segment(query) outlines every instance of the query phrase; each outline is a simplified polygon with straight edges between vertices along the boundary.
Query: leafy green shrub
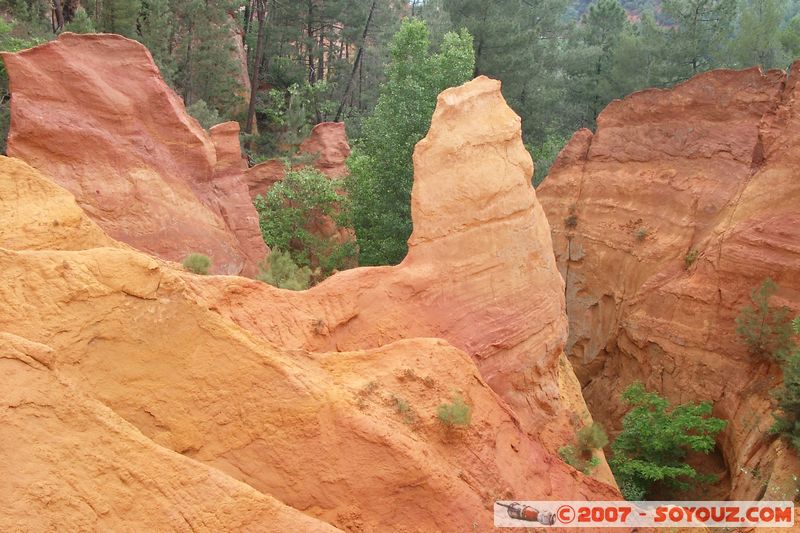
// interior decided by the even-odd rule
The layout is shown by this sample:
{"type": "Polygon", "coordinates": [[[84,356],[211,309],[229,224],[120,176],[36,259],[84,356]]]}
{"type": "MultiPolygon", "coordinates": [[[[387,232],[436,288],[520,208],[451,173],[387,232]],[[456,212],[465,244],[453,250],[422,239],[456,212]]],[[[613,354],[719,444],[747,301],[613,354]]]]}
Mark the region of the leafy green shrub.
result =
{"type": "Polygon", "coordinates": [[[570,444],[559,449],[559,454],[564,461],[568,464],[588,475],[599,463],[599,459],[593,455],[593,450],[601,449],[608,444],[608,438],[602,426],[598,423],[593,423],[582,428],[576,433],[575,440],[575,444],[570,444]]]}
{"type": "Polygon", "coordinates": [[[767,277],[758,288],[752,291],[751,296],[752,305],[748,305],[743,308],[736,319],[736,331],[747,346],[750,353],[762,358],[774,357],[780,359],[787,355],[792,346],[792,328],[788,317],[789,309],[785,307],[776,308],[770,306],[769,301],[778,289],[777,283],[767,277]]]}
{"type": "MultiPolygon", "coordinates": [[[[797,451],[800,452],[800,350],[796,346],[784,360],[782,365],[783,375],[783,384],[773,391],[772,395],[777,400],[779,411],[774,415],[775,421],[772,431],[786,437],[797,451]]],[[[792,323],[794,333],[800,335],[800,317],[796,317],[792,323]]]]}
{"type": "Polygon", "coordinates": [[[684,258],[685,268],[688,270],[692,266],[699,256],[699,251],[695,249],[690,249],[692,250],[688,251],[684,258]]]}
{"type": "Polygon", "coordinates": [[[212,267],[212,263],[209,257],[203,254],[197,253],[191,253],[183,261],[183,266],[188,270],[196,274],[207,275],[212,267]]]}
{"type": "Polygon", "coordinates": [[[672,407],[666,399],[655,393],[648,392],[638,381],[626,389],[621,397],[633,408],[623,418],[623,430],[611,446],[613,453],[610,465],[620,486],[625,487],[626,499],[630,496],[646,496],[656,483],[683,490],[689,487],[685,480],[703,480],[703,476],[685,462],[688,451],[710,453],[715,448],[715,437],[725,426],[727,422],[710,416],[712,409],[711,403],[685,404],[672,407]]]}
{"type": "Polygon", "coordinates": [[[646,490],[640,485],[629,480],[624,480],[619,482],[620,491],[624,499],[628,501],[644,501],[646,496],[646,490]]]}
{"type": "Polygon", "coordinates": [[[259,265],[260,271],[256,278],[259,280],[279,288],[293,290],[305,290],[310,286],[311,272],[308,267],[300,267],[293,262],[289,253],[273,249],[267,259],[259,265]]]}
{"type": "Polygon", "coordinates": [[[437,415],[440,422],[447,428],[452,428],[456,426],[460,426],[464,427],[469,425],[471,420],[471,407],[465,403],[463,399],[459,394],[452,398],[452,403],[443,403],[438,406],[437,415]]]}
{"type": "Polygon", "coordinates": [[[301,267],[320,268],[322,278],[329,276],[334,271],[354,266],[356,253],[355,243],[351,241],[337,242],[334,237],[329,238],[319,235],[319,229],[332,219],[340,228],[350,227],[344,214],[346,198],[337,192],[335,183],[313,167],[288,172],[283,180],[272,186],[265,196],[257,196],[254,203],[259,215],[261,231],[265,242],[273,249],[281,250],[290,254],[292,262],[301,267]]]}
{"type": "Polygon", "coordinates": [[[354,145],[352,154],[348,161],[350,173],[346,183],[352,203],[352,215],[360,253],[359,262],[363,265],[398,264],[407,254],[407,240],[412,231],[410,201],[413,178],[412,154],[415,144],[422,139],[429,129],[438,94],[446,88],[459,85],[472,78],[474,70],[474,55],[471,36],[464,29],[459,33],[446,33],[438,53],[430,54],[428,30],[423,20],[411,19],[403,22],[391,43],[391,59],[386,69],[387,80],[382,84],[380,96],[372,114],[364,120],[359,141],[354,145]]]}

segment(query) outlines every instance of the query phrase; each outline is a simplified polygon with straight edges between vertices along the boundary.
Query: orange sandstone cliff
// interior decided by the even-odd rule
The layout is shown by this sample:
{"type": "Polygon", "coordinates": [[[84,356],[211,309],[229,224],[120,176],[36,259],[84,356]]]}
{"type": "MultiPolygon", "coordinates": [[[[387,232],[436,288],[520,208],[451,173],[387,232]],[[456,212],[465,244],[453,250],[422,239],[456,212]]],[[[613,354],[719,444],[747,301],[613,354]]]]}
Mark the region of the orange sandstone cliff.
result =
{"type": "MultiPolygon", "coordinates": [[[[440,94],[429,134],[414,151],[413,230],[408,257],[397,267],[361,268],[336,274],[308,292],[287,291],[235,276],[196,276],[107,236],[91,208],[36,170],[14,158],[0,158],[0,189],[4,208],[0,212],[0,348],[2,419],[0,442],[8,452],[0,456],[0,530],[60,527],[71,529],[321,531],[490,531],[494,499],[616,499],[617,490],[564,464],[553,451],[571,436],[562,428],[572,415],[586,412],[562,349],[567,338],[563,285],[553,257],[550,229],[530,183],[533,165],[521,142],[519,118],[505,105],[498,82],[483,77],[440,94]],[[448,430],[437,420],[437,407],[459,394],[473,408],[468,428],[448,430]]],[[[237,173],[229,130],[211,132],[219,169],[213,180],[237,173]]]]}
{"type": "Polygon", "coordinates": [[[8,154],[24,160],[70,191],[90,217],[110,236],[156,256],[177,261],[194,252],[210,255],[217,273],[254,275],[257,264],[267,253],[240,169],[233,170],[228,153],[233,149],[235,124],[226,125],[229,136],[224,147],[187,114],[180,99],[163,81],[147,49],[139,43],[116,35],[77,35],[65,32],[55,41],[14,54],[3,53],[12,91],[11,128],[8,140],[8,154]]]}
{"type": "Polygon", "coordinates": [[[781,71],[711,71],[669,90],[646,90],[612,103],[600,114],[596,133],[580,130],[562,152],[538,193],[553,229],[554,251],[565,282],[570,334],[566,347],[594,416],[615,430],[624,412],[619,393],[637,379],[676,402],[711,400],[715,415],[730,421],[719,441],[724,469],[730,473],[728,494],[735,499],[792,499],[791,483],[781,490],[775,479],[786,475],[792,460],[784,445],[769,435],[772,408],[768,392],[781,381],[778,366],[756,362],[736,334],[734,320],[753,289],[769,276],[782,287],[772,305],[789,305],[796,313],[800,308],[800,185],[797,168],[800,159],[800,63],[787,74],[781,71]]]}

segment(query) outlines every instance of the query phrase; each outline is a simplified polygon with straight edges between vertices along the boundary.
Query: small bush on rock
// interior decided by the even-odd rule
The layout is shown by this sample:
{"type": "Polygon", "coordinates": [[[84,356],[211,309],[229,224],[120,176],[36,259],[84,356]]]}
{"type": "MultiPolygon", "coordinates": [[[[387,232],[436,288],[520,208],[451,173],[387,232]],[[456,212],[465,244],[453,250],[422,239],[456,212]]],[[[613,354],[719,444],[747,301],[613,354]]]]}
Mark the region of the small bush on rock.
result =
{"type": "Polygon", "coordinates": [[[699,251],[695,249],[691,249],[684,257],[685,269],[689,269],[695,262],[699,256],[699,251]]]}
{"type": "Polygon", "coordinates": [[[294,263],[289,253],[278,250],[273,250],[270,254],[268,258],[259,265],[260,271],[256,278],[259,280],[279,288],[293,290],[304,290],[309,288],[311,276],[311,270],[307,267],[301,267],[294,263]]]}
{"type": "Polygon", "coordinates": [[[209,274],[212,264],[212,263],[209,257],[203,254],[197,253],[192,253],[183,260],[183,266],[188,270],[196,274],[205,275],[209,274]]]}
{"type": "Polygon", "coordinates": [[[457,395],[452,398],[452,403],[443,403],[438,406],[437,415],[440,422],[448,428],[452,428],[458,426],[465,427],[469,425],[471,420],[471,407],[465,403],[461,396],[457,395]]]}
{"type": "Polygon", "coordinates": [[[604,430],[600,424],[593,423],[580,429],[576,434],[575,439],[575,443],[563,447],[559,449],[559,454],[564,461],[568,464],[588,475],[600,462],[598,458],[593,455],[593,451],[597,449],[601,449],[608,444],[608,438],[604,430]]]}
{"type": "Polygon", "coordinates": [[[767,277],[758,288],[752,291],[751,296],[752,305],[744,306],[736,320],[736,331],[747,346],[750,353],[761,358],[775,357],[780,360],[787,355],[792,346],[792,330],[789,318],[789,309],[785,307],[770,307],[770,299],[778,290],[777,284],[767,277]]]}

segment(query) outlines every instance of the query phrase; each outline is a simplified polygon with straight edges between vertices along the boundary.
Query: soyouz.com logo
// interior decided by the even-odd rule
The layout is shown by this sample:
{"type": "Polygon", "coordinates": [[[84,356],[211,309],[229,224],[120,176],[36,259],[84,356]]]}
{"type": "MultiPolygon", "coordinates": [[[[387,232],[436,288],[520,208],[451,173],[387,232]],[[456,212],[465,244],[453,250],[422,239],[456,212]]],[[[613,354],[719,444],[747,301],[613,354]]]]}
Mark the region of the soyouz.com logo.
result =
{"type": "Polygon", "coordinates": [[[530,527],[534,526],[599,528],[608,527],[690,527],[695,526],[718,527],[751,527],[792,528],[794,524],[794,507],[791,501],[644,501],[638,502],[616,501],[496,501],[494,507],[494,527],[530,527]]]}

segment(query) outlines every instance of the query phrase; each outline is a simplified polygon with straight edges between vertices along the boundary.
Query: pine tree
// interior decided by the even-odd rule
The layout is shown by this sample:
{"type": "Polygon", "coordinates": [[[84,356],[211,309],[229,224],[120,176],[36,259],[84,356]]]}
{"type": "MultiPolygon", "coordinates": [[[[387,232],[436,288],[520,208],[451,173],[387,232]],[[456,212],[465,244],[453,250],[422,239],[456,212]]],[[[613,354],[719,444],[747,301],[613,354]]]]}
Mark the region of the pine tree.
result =
{"type": "Polygon", "coordinates": [[[77,33],[94,33],[96,30],[93,22],[83,7],[77,9],[72,18],[71,22],[67,23],[66,27],[66,31],[77,33]]]}
{"type": "Polygon", "coordinates": [[[796,15],[791,18],[781,32],[780,39],[781,43],[789,58],[794,59],[800,57],[800,15],[796,15]]]}
{"type": "Polygon", "coordinates": [[[723,52],[731,31],[731,26],[736,13],[736,0],[662,0],[662,10],[671,20],[674,26],[669,35],[670,39],[668,46],[673,55],[673,60],[686,78],[692,76],[701,71],[720,66],[723,52]]]}
{"type": "Polygon", "coordinates": [[[752,305],[743,307],[736,319],[736,331],[747,346],[750,353],[761,358],[772,358],[782,359],[792,346],[791,338],[792,332],[789,320],[789,309],[785,307],[773,307],[769,301],[778,290],[777,284],[767,277],[758,288],[753,290],[751,294],[752,305]]]}
{"type": "Polygon", "coordinates": [[[534,2],[515,0],[501,0],[489,2],[482,0],[443,0],[443,6],[452,23],[452,29],[466,28],[473,36],[475,55],[475,75],[482,74],[502,80],[504,96],[512,108],[521,116],[523,133],[527,142],[539,144],[552,132],[552,126],[566,134],[571,133],[579,125],[573,119],[574,111],[566,101],[566,85],[561,71],[563,58],[562,39],[565,32],[565,13],[569,2],[565,0],[538,0],[534,2]]]}
{"type": "Polygon", "coordinates": [[[140,40],[150,51],[165,81],[170,85],[174,84],[175,68],[175,63],[172,53],[172,43],[175,30],[174,23],[174,15],[171,9],[169,0],[142,0],[141,16],[139,21],[140,29],[140,40]]]}
{"type": "Polygon", "coordinates": [[[628,30],[627,15],[618,0],[600,0],[590,7],[584,18],[585,43],[594,49],[594,59],[592,67],[591,86],[589,93],[589,102],[590,116],[593,123],[599,113],[612,97],[611,90],[610,72],[617,46],[625,31],[628,30]]]}
{"type": "Polygon", "coordinates": [[[787,61],[781,42],[781,26],[785,18],[786,10],[786,0],[741,0],[740,5],[740,14],[738,31],[730,47],[732,55],[739,66],[748,66],[759,65],[765,68],[784,66],[787,61]]]}
{"type": "Polygon", "coordinates": [[[99,28],[102,32],[115,33],[133,38],[137,37],[137,19],[141,8],[141,4],[140,0],[97,0],[98,5],[100,12],[99,28]]]}
{"type": "Polygon", "coordinates": [[[232,21],[228,14],[229,2],[207,2],[203,0],[172,0],[172,10],[175,15],[175,26],[176,45],[172,52],[176,63],[174,84],[188,106],[201,99],[224,117],[230,117],[241,107],[243,100],[242,88],[237,77],[238,69],[231,39],[231,27],[232,21]]]}

